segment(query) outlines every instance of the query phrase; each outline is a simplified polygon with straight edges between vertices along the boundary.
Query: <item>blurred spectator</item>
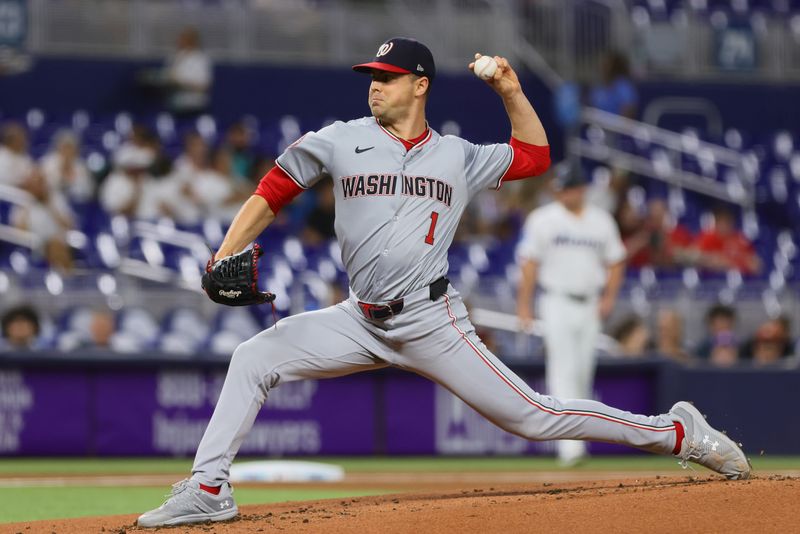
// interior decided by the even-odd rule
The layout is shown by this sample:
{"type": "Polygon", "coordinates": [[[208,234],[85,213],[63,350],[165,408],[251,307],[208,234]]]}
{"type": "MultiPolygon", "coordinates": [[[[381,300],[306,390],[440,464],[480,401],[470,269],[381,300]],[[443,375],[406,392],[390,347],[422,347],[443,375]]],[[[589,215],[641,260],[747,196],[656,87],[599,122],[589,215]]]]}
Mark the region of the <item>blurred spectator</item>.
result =
{"type": "Polygon", "coordinates": [[[659,311],[657,318],[657,333],[655,341],[655,350],[662,356],[681,362],[686,362],[691,358],[685,349],[684,342],[684,328],[682,316],[676,310],[670,309],[663,309],[659,311]]]}
{"type": "Polygon", "coordinates": [[[72,268],[72,253],[66,241],[66,232],[74,228],[73,215],[63,195],[59,192],[52,192],[40,167],[34,166],[26,181],[22,184],[24,189],[32,196],[32,202],[28,205],[18,205],[12,210],[11,217],[12,224],[16,227],[33,233],[40,241],[41,245],[39,252],[44,255],[49,265],[59,270],[68,271],[72,268]]]}
{"type": "Polygon", "coordinates": [[[317,204],[308,214],[306,218],[306,225],[302,234],[304,243],[311,246],[316,246],[335,238],[335,230],[334,226],[335,218],[335,199],[332,182],[329,180],[324,180],[314,187],[317,198],[317,204]]]}
{"type": "Polygon", "coordinates": [[[504,220],[508,220],[508,211],[504,196],[493,191],[485,191],[477,194],[467,207],[461,222],[458,227],[454,241],[466,243],[470,243],[495,237],[493,230],[496,226],[500,226],[504,220]]]}
{"type": "Polygon", "coordinates": [[[605,58],[602,67],[602,77],[600,83],[590,89],[589,102],[591,106],[605,111],[630,118],[635,118],[637,114],[638,96],[637,91],[631,79],[628,59],[621,53],[612,50],[605,58]]]}
{"type": "Polygon", "coordinates": [[[625,318],[615,327],[611,333],[611,337],[617,342],[616,355],[626,357],[638,357],[644,355],[647,349],[650,339],[650,332],[647,326],[638,315],[632,314],[625,318]]]}
{"type": "Polygon", "coordinates": [[[738,343],[735,332],[737,318],[735,309],[729,306],[718,304],[711,307],[706,314],[706,323],[707,333],[706,337],[695,349],[696,356],[708,360],[717,365],[724,366],[734,365],[738,358],[738,343]]]}
{"type": "Polygon", "coordinates": [[[113,154],[113,160],[118,166],[120,161],[131,157],[148,158],[148,165],[152,165],[156,157],[156,150],[153,144],[153,135],[147,127],[141,124],[134,124],[131,129],[127,139],[117,147],[113,154]]]}
{"type": "Polygon", "coordinates": [[[145,147],[151,149],[153,156],[153,161],[148,170],[151,176],[155,178],[160,179],[170,174],[172,170],[172,158],[165,152],[160,138],[148,129],[144,130],[145,147]]]}
{"type": "Polygon", "coordinates": [[[176,160],[174,173],[164,182],[164,201],[175,218],[185,224],[196,224],[209,216],[230,224],[242,202],[252,194],[255,186],[238,183],[233,176],[232,156],[227,148],[217,148],[209,160],[208,146],[200,134],[190,133],[185,137],[185,152],[176,160]]]}
{"type": "Polygon", "coordinates": [[[750,360],[756,364],[771,364],[793,355],[793,346],[790,334],[790,322],[788,317],[783,316],[765,322],[759,326],[753,337],[744,344],[741,351],[741,358],[750,360]]]}
{"type": "Polygon", "coordinates": [[[552,201],[552,195],[549,189],[549,178],[540,180],[521,180],[507,183],[498,191],[480,191],[467,206],[454,238],[454,242],[468,245],[478,243],[490,248],[501,242],[510,243],[516,241],[525,218],[533,209],[552,201]]]}
{"type": "Polygon", "coordinates": [[[647,216],[642,223],[623,239],[629,256],[629,266],[636,268],[647,266],[652,266],[660,268],[669,268],[689,264],[693,256],[691,247],[693,239],[691,234],[687,228],[675,222],[669,213],[666,202],[662,199],[653,199],[648,204],[647,216]]]}
{"type": "Polygon", "coordinates": [[[202,112],[208,107],[212,80],[212,64],[207,54],[202,51],[199,32],[195,28],[185,27],[177,37],[175,51],[167,60],[164,66],[158,69],[146,69],[139,74],[138,79],[141,89],[156,94],[167,109],[179,115],[192,115],[202,112]]]}
{"type": "Polygon", "coordinates": [[[630,181],[630,176],[627,170],[613,167],[609,168],[601,167],[593,173],[593,180],[591,185],[587,194],[587,200],[592,204],[612,214],[616,213],[620,207],[621,202],[626,196],[631,186],[630,181]]]}
{"type": "Polygon", "coordinates": [[[202,199],[195,193],[197,178],[201,173],[210,172],[209,149],[205,140],[198,132],[189,132],[184,138],[184,152],[175,160],[171,175],[163,181],[164,199],[173,215],[178,222],[185,224],[196,224],[200,222],[203,214],[202,199]]]}
{"type": "Polygon", "coordinates": [[[2,339],[0,339],[0,350],[5,351],[34,350],[43,348],[43,342],[39,336],[40,332],[40,321],[37,313],[31,306],[21,305],[9,309],[5,312],[0,320],[2,327],[2,339]]]}
{"type": "Polygon", "coordinates": [[[231,222],[237,213],[242,203],[252,195],[254,188],[252,184],[246,185],[240,180],[236,179],[234,175],[233,162],[231,152],[225,148],[219,148],[212,155],[210,172],[204,173],[199,177],[195,186],[195,194],[202,198],[207,209],[207,213],[227,223],[231,222]]]}
{"type": "Polygon", "coordinates": [[[581,88],[578,83],[571,81],[565,81],[553,90],[555,116],[558,123],[565,131],[570,131],[577,127],[579,121],[582,108],[581,97],[581,88]]]}
{"type": "Polygon", "coordinates": [[[216,172],[225,177],[234,193],[240,195],[246,192],[246,195],[243,200],[249,197],[255,188],[255,184],[251,182],[245,177],[238,175],[234,165],[234,157],[232,152],[228,147],[223,145],[217,148],[212,154],[211,163],[212,167],[216,172]]]}
{"type": "Polygon", "coordinates": [[[112,313],[107,311],[98,311],[93,314],[90,326],[90,341],[93,346],[99,348],[112,348],[112,340],[115,330],[115,319],[112,313]]]}
{"type": "Polygon", "coordinates": [[[171,158],[164,152],[161,140],[151,129],[140,123],[134,123],[126,140],[115,149],[112,160],[116,163],[130,157],[148,157],[150,162],[147,171],[150,176],[157,178],[163,177],[171,172],[173,163],[171,158]]]}
{"type": "Polygon", "coordinates": [[[702,268],[714,272],[723,272],[729,270],[738,270],[743,274],[750,275],[759,273],[761,269],[761,263],[752,244],[736,227],[734,215],[730,210],[721,207],[714,210],[714,222],[712,228],[701,233],[694,244],[700,255],[699,264],[702,268]]]}
{"type": "MultiPolygon", "coordinates": [[[[634,240],[645,224],[645,218],[624,195],[613,215],[619,229],[621,238],[627,250],[629,246],[628,243],[634,240]]],[[[630,257],[630,252],[627,253],[630,257]]]]}
{"type": "Polygon", "coordinates": [[[109,310],[94,310],[91,314],[87,332],[82,335],[76,335],[68,342],[62,348],[66,350],[85,350],[89,349],[102,350],[115,350],[112,344],[115,332],[115,317],[109,310]]]}
{"type": "Polygon", "coordinates": [[[273,157],[262,155],[255,162],[253,166],[253,170],[251,175],[253,179],[252,189],[255,189],[260,179],[264,176],[274,167],[276,163],[273,157]]]}
{"type": "Polygon", "coordinates": [[[190,131],[184,137],[184,150],[175,160],[172,169],[173,175],[189,176],[207,168],[209,157],[209,148],[207,143],[203,137],[196,131],[190,131]]]}
{"type": "Polygon", "coordinates": [[[734,335],[719,336],[711,350],[709,361],[713,364],[720,367],[729,367],[738,363],[738,349],[734,335]]]}
{"type": "Polygon", "coordinates": [[[85,353],[97,352],[102,353],[108,352],[133,353],[144,350],[147,329],[138,332],[134,332],[117,329],[117,317],[113,312],[105,308],[99,309],[81,311],[84,318],[72,324],[72,328],[63,332],[58,339],[57,346],[62,351],[68,352],[77,351],[85,353]]]}
{"type": "Polygon", "coordinates": [[[0,184],[15,186],[21,186],[31,173],[33,166],[33,161],[28,152],[28,135],[23,126],[15,122],[9,122],[2,127],[2,145],[0,145],[0,184]]]}
{"type": "Polygon", "coordinates": [[[56,133],[51,150],[41,158],[40,163],[50,190],[61,192],[72,201],[83,203],[89,201],[94,193],[94,185],[92,177],[80,155],[78,137],[69,130],[61,130],[56,133]]]}
{"type": "Polygon", "coordinates": [[[147,172],[153,162],[153,152],[148,148],[143,148],[132,145],[117,152],[115,163],[117,168],[106,179],[100,189],[99,199],[102,206],[109,214],[117,214],[144,219],[153,219],[170,213],[168,205],[163,196],[163,187],[147,172]]]}
{"type": "Polygon", "coordinates": [[[242,181],[251,188],[255,188],[254,180],[260,179],[263,175],[255,176],[256,165],[259,160],[259,155],[253,144],[252,133],[244,122],[235,122],[228,130],[226,134],[225,146],[231,154],[233,175],[240,181],[242,181]]]}
{"type": "Polygon", "coordinates": [[[168,106],[170,110],[178,114],[194,114],[202,111],[208,106],[212,81],[212,65],[209,57],[201,48],[200,35],[196,28],[187,27],[181,31],[177,39],[176,50],[165,66],[164,76],[169,86],[168,106]]]}

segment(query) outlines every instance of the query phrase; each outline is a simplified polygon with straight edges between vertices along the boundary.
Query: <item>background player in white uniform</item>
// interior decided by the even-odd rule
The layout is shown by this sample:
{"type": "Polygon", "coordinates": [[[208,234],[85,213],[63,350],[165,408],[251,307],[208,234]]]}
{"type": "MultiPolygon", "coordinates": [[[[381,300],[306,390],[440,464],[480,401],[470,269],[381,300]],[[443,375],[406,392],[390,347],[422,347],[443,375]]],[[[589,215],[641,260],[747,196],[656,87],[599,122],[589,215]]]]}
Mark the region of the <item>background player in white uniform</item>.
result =
{"type": "Polygon", "coordinates": [[[174,485],[171,496],[162,506],[139,517],[140,527],[229,519],[238,513],[228,481],[231,463],[271,389],[292,380],[328,378],[391,366],[410,370],[440,383],[498,426],[527,439],[592,439],[625,444],[661,454],[679,453],[734,478],[750,473],[745,458],[735,445],[678,404],[670,413],[653,416],[635,415],[591,401],[558,399],[537,394],[490,353],[476,335],[458,292],[447,282],[447,251],[467,202],[481,189],[499,187],[503,181],[541,174],[549,164],[549,151],[543,127],[506,59],[497,57],[498,71],[487,82],[501,97],[511,123],[512,137],[509,144],[479,146],[454,136],[439,136],[425,122],[425,103],[436,70],[429,49],[413,39],[392,38],[381,46],[374,61],[353,67],[372,75],[368,98],[372,116],[330,126],[306,135],[286,150],[237,215],[215,257],[222,258],[243,250],[273,221],[277,211],[294,196],[323,179],[332,179],[336,201],[335,229],[350,282],[350,299],[334,306],[289,317],[240,345],[235,351],[215,410],[197,451],[191,477],[174,485]],[[711,433],[723,446],[713,456],[698,444],[700,432],[711,433]]]}
{"type": "MultiPolygon", "coordinates": [[[[586,203],[586,180],[578,165],[564,163],[557,166],[554,184],[557,200],[531,212],[526,220],[517,252],[522,274],[518,295],[518,314],[523,324],[530,323],[534,318],[532,294],[538,282],[541,293],[536,314],[541,316],[547,357],[546,380],[549,395],[561,398],[592,398],[592,387],[595,368],[595,348],[602,322],[613,309],[624,274],[625,249],[614,221],[607,212],[586,203]]],[[[563,465],[573,465],[586,455],[585,441],[563,440],[557,443],[558,456],[563,465]]]]}

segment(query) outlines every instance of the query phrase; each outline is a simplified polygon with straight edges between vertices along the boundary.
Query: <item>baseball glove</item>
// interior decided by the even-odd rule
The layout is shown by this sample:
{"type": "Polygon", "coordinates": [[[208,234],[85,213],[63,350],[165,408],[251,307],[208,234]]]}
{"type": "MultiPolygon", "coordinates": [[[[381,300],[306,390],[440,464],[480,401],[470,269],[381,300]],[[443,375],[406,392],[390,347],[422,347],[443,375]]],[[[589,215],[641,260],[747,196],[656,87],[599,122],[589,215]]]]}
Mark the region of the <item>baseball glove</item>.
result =
{"type": "Polygon", "coordinates": [[[258,258],[264,254],[262,248],[256,244],[253,248],[217,261],[212,258],[208,263],[202,279],[202,287],[211,300],[218,303],[233,306],[241,306],[257,304],[270,303],[276,298],[272,292],[260,292],[257,287],[258,273],[258,258]]]}

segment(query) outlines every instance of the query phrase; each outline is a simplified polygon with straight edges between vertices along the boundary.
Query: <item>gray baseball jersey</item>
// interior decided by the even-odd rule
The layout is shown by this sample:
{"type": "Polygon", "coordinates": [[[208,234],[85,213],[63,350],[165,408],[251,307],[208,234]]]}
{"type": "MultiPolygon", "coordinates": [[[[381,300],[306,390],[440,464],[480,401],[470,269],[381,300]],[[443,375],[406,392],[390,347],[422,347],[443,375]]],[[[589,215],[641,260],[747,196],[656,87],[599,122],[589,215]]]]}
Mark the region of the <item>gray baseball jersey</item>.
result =
{"type": "Polygon", "coordinates": [[[532,440],[561,439],[598,440],[626,444],[659,453],[670,453],[675,445],[675,425],[668,415],[647,416],[628,413],[593,401],[549,397],[534,392],[486,348],[476,334],[459,293],[451,287],[435,301],[430,298],[429,284],[447,272],[447,251],[461,215],[470,198],[483,188],[498,187],[512,162],[513,152],[509,144],[478,146],[456,137],[441,137],[434,131],[407,152],[402,142],[380,126],[373,117],[336,124],[301,138],[278,158],[277,164],[304,189],[324,178],[333,180],[336,198],[336,231],[351,284],[350,298],[334,306],[289,317],[240,345],[235,351],[214,414],[198,448],[192,477],[204,484],[217,485],[227,480],[231,463],[272,388],[293,380],[329,378],[389,366],[410,370],[437,382],[503,429],[532,440]],[[403,308],[382,321],[367,317],[358,301],[380,304],[402,297],[403,308]]]}
{"type": "Polygon", "coordinates": [[[337,122],[317,132],[308,133],[290,147],[278,158],[277,163],[302,188],[312,187],[319,179],[332,177],[336,201],[335,229],[352,289],[360,299],[371,302],[391,300],[426,286],[447,273],[447,252],[460,219],[470,199],[480,190],[499,186],[501,178],[512,162],[512,149],[508,144],[476,145],[454,136],[441,136],[434,131],[408,151],[396,137],[381,126],[375,118],[367,117],[345,123],[337,122]]]}

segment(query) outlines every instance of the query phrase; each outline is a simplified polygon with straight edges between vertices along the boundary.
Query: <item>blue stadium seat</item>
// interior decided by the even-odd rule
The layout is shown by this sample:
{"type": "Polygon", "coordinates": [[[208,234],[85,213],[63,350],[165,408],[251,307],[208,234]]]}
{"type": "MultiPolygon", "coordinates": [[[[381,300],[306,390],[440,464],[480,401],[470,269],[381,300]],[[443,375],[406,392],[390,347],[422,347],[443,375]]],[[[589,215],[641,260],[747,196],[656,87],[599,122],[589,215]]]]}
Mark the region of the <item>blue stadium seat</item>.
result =
{"type": "Polygon", "coordinates": [[[160,328],[159,324],[150,312],[143,308],[131,307],[126,307],[121,310],[117,317],[117,331],[129,334],[137,339],[141,348],[151,348],[160,334],[160,328]]]}
{"type": "Polygon", "coordinates": [[[156,345],[159,349],[169,353],[178,354],[192,355],[199,351],[206,343],[211,332],[207,320],[194,308],[181,307],[170,310],[161,321],[162,328],[156,345]]]}

